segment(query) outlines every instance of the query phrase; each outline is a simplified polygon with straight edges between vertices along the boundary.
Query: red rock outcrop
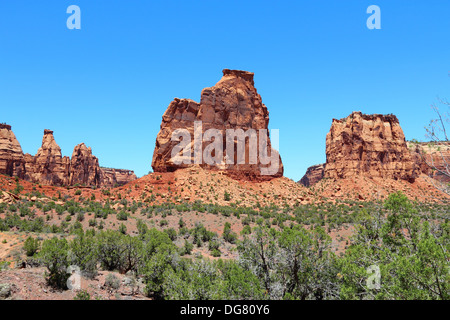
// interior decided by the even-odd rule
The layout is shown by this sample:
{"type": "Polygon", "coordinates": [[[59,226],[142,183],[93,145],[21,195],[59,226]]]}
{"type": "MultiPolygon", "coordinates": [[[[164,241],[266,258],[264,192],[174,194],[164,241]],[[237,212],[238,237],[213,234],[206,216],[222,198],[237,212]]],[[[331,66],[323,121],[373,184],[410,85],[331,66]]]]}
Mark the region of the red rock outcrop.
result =
{"type": "Polygon", "coordinates": [[[412,142],[408,142],[408,147],[411,153],[413,160],[418,168],[419,167],[421,172],[441,182],[450,183],[450,142],[435,142],[431,143],[427,142],[422,142],[418,143],[412,142]]]}
{"type": "Polygon", "coordinates": [[[85,185],[89,185],[102,186],[102,173],[99,164],[98,158],[92,155],[92,151],[90,147],[89,148],[83,143],[76,145],[72,154],[70,170],[70,185],[76,185],[74,184],[85,185]]]}
{"type": "Polygon", "coordinates": [[[307,187],[309,187],[315,184],[322,179],[323,179],[324,175],[325,164],[318,164],[320,165],[315,165],[308,168],[305,174],[300,181],[297,181],[307,187]]]}
{"type": "Polygon", "coordinates": [[[67,157],[62,157],[61,149],[54,139],[53,131],[45,129],[41,147],[38,149],[37,153],[34,157],[29,154],[25,154],[25,167],[26,169],[25,180],[35,182],[46,185],[69,185],[70,159],[67,157]]]}
{"type": "Polygon", "coordinates": [[[412,182],[420,174],[420,170],[416,166],[408,149],[404,135],[396,115],[382,115],[378,114],[368,115],[357,112],[353,112],[349,117],[339,120],[333,119],[330,131],[326,137],[326,161],[324,178],[346,178],[358,175],[407,180],[412,182]]]}
{"type": "Polygon", "coordinates": [[[326,137],[326,163],[308,168],[306,174],[299,182],[309,187],[324,178],[349,178],[359,176],[406,180],[412,182],[417,178],[422,171],[419,167],[419,162],[414,154],[410,152],[398,120],[395,115],[385,115],[377,114],[367,115],[360,112],[354,112],[347,117],[339,120],[333,118],[330,130],[326,137]]]}
{"type": "MultiPolygon", "coordinates": [[[[269,113],[254,85],[253,73],[244,71],[224,69],[222,79],[214,86],[202,90],[200,103],[187,99],[174,99],[169,105],[162,118],[161,127],[156,139],[156,145],[153,156],[152,167],[155,172],[168,172],[195,164],[210,170],[224,170],[226,174],[240,179],[261,180],[283,175],[283,166],[279,154],[272,147],[268,131],[269,113]],[[245,139],[245,161],[237,162],[237,138],[230,138],[231,143],[227,144],[227,129],[242,129],[246,134],[255,129],[257,141],[267,141],[266,145],[270,156],[269,165],[254,148],[249,139],[245,139]],[[181,156],[181,151],[177,162],[172,155],[172,151],[183,139],[172,140],[172,134],[178,129],[186,129],[191,139],[186,142],[187,153],[181,156]],[[196,146],[197,137],[201,136],[210,129],[216,129],[220,132],[220,136],[208,138],[203,137],[203,142],[196,146]],[[223,153],[216,153],[216,149],[212,150],[213,142],[222,147],[223,153]],[[209,153],[214,158],[214,162],[206,162],[204,156],[209,153]],[[255,151],[255,158],[249,158],[249,150],[255,151]],[[201,121],[201,127],[196,127],[194,121],[201,121]],[[203,159],[199,159],[198,154],[203,155],[203,159]],[[267,131],[259,131],[260,128],[267,131]]],[[[257,151],[261,151],[258,145],[257,151]]]]}
{"type": "Polygon", "coordinates": [[[0,124],[0,173],[5,174],[12,176],[17,176],[21,178],[24,176],[25,170],[24,158],[22,149],[17,139],[11,129],[11,126],[6,124],[0,124]]]}
{"type": "Polygon", "coordinates": [[[131,170],[110,168],[100,167],[100,168],[102,172],[102,179],[103,183],[105,186],[114,187],[119,185],[123,185],[129,182],[133,181],[137,179],[137,177],[133,171],[131,170]]]}
{"type": "Polygon", "coordinates": [[[92,154],[92,150],[82,143],[75,147],[72,156],[72,160],[68,157],[62,157],[61,149],[54,139],[53,131],[45,129],[41,147],[38,150],[35,156],[28,154],[23,154],[21,147],[9,125],[4,124],[0,126],[0,172],[12,176],[17,176],[22,179],[35,183],[39,183],[45,185],[68,186],[79,184],[79,185],[105,187],[111,187],[124,184],[137,178],[135,174],[129,170],[104,169],[100,167],[98,159],[92,154]]]}

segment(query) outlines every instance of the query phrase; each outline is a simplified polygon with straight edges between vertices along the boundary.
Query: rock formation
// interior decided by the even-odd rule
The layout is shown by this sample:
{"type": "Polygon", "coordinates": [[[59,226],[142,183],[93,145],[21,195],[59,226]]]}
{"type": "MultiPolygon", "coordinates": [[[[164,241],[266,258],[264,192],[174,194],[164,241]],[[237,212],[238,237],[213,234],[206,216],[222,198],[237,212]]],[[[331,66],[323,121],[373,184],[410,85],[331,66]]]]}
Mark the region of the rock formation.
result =
{"type": "Polygon", "coordinates": [[[324,164],[318,164],[320,165],[315,165],[308,168],[305,174],[299,182],[300,183],[307,187],[311,186],[315,184],[322,179],[323,179],[325,166],[324,164]]]}
{"type": "Polygon", "coordinates": [[[413,156],[410,152],[398,120],[395,115],[383,115],[379,114],[367,115],[360,112],[354,112],[347,117],[339,120],[333,119],[330,131],[326,137],[326,162],[321,169],[321,165],[309,168],[300,182],[306,185],[311,185],[319,181],[319,177],[330,178],[347,178],[360,175],[371,177],[378,177],[390,179],[400,179],[412,182],[421,172],[413,156]]]}
{"type": "Polygon", "coordinates": [[[15,202],[20,198],[16,195],[12,193],[5,191],[0,191],[0,204],[2,203],[11,204],[15,202]]]}
{"type": "Polygon", "coordinates": [[[68,157],[62,157],[61,149],[56,142],[53,135],[53,131],[45,129],[42,144],[35,156],[28,154],[23,154],[21,147],[9,125],[0,125],[0,173],[18,177],[31,182],[45,185],[66,186],[80,185],[104,187],[112,187],[117,185],[121,185],[136,179],[136,175],[131,170],[109,169],[100,168],[98,159],[92,155],[92,150],[82,143],[75,147],[72,156],[72,160],[68,157]]]}
{"type": "Polygon", "coordinates": [[[412,142],[408,142],[408,147],[411,153],[416,166],[419,167],[421,172],[441,182],[450,183],[450,142],[437,142],[433,143],[423,142],[418,143],[412,142]]]}
{"type": "Polygon", "coordinates": [[[4,124],[0,124],[0,173],[5,174],[13,176],[23,177],[25,170],[24,160],[23,155],[22,149],[19,143],[11,129],[11,126],[4,124]]]}
{"type": "Polygon", "coordinates": [[[161,127],[156,139],[156,145],[153,156],[152,167],[155,172],[166,172],[189,166],[195,163],[204,168],[215,170],[224,170],[229,175],[241,179],[264,180],[283,175],[283,166],[279,154],[272,148],[268,131],[269,113],[254,85],[253,73],[244,71],[224,69],[222,79],[214,86],[202,90],[200,103],[187,99],[174,99],[169,105],[162,118],[161,127]],[[237,157],[238,140],[234,136],[227,140],[227,129],[242,129],[244,133],[250,133],[251,129],[255,130],[257,142],[266,141],[267,150],[271,159],[266,162],[262,160],[261,154],[262,148],[255,149],[249,138],[245,140],[245,160],[238,164],[237,157]],[[173,141],[172,136],[177,129],[186,129],[190,136],[191,140],[186,142],[186,147],[187,153],[179,156],[177,161],[172,156],[172,149],[185,139],[175,140],[179,138],[176,134],[173,141]],[[213,139],[203,136],[203,141],[196,145],[203,134],[210,129],[216,129],[221,133],[213,139]],[[223,148],[223,155],[209,148],[213,144],[223,148]],[[209,152],[215,161],[209,163],[203,158],[209,152]],[[256,159],[249,156],[249,150],[254,151],[256,159]],[[204,155],[200,161],[195,150],[201,150],[197,154],[204,155]],[[201,121],[201,127],[195,126],[194,121],[201,121]],[[265,172],[271,165],[274,170],[265,172]]]}
{"type": "Polygon", "coordinates": [[[25,179],[33,182],[37,182],[46,185],[70,185],[68,180],[70,168],[70,159],[67,157],[62,157],[61,150],[54,138],[53,131],[45,129],[42,144],[34,157],[29,154],[25,154],[25,166],[26,170],[25,179]]]}
{"type": "Polygon", "coordinates": [[[132,170],[110,168],[100,167],[100,168],[102,172],[102,180],[104,185],[112,187],[120,185],[123,185],[129,182],[137,179],[137,177],[136,176],[132,170]]]}
{"type": "Polygon", "coordinates": [[[326,137],[326,160],[324,178],[345,178],[357,175],[407,180],[412,181],[421,173],[416,166],[408,149],[403,132],[395,115],[382,115],[378,114],[366,115],[359,112],[353,112],[349,117],[339,120],[333,119],[330,131],[326,137]]]}
{"type": "Polygon", "coordinates": [[[76,185],[74,184],[85,185],[94,185],[98,186],[102,185],[102,173],[99,164],[98,158],[92,155],[92,151],[90,147],[89,148],[83,143],[76,145],[72,154],[71,162],[70,175],[70,185],[76,185]]]}

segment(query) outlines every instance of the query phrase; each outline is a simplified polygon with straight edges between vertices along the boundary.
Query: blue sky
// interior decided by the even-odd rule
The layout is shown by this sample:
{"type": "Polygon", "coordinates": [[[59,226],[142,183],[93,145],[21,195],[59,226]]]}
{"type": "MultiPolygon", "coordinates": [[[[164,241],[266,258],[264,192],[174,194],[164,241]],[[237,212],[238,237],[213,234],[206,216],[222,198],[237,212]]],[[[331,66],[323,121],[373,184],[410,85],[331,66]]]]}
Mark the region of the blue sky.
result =
{"type": "Polygon", "coordinates": [[[342,118],[354,111],[369,113],[393,113],[397,115],[407,139],[425,139],[424,127],[433,116],[430,106],[438,96],[450,98],[450,18],[450,1],[423,0],[281,1],[193,1],[142,1],[70,0],[41,1],[1,0],[0,5],[0,122],[10,123],[24,151],[34,155],[40,146],[44,128],[52,129],[64,155],[71,155],[75,145],[83,141],[91,147],[103,166],[132,169],[141,177],[151,169],[151,160],[162,115],[174,97],[189,98],[199,101],[201,89],[214,85],[221,77],[223,68],[248,70],[255,73],[255,85],[270,113],[269,128],[280,129],[280,150],[287,177],[298,181],[310,165],[325,162],[325,138],[333,118],[342,118]],[[81,8],[81,30],[70,30],[66,28],[67,7],[74,4],[81,8]],[[381,30],[368,30],[366,8],[373,3],[381,8],[381,30]]]}

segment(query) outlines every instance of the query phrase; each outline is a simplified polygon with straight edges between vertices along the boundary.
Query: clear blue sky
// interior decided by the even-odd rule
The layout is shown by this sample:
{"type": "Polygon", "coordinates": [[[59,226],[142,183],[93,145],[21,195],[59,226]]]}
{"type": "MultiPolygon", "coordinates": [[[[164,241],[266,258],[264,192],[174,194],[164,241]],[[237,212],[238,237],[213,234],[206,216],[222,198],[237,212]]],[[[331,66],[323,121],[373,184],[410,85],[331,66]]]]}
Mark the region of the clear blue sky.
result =
{"type": "Polygon", "coordinates": [[[277,1],[206,1],[200,0],[168,1],[132,0],[126,1],[86,0],[25,1],[21,0],[0,0],[0,122],[10,123],[24,151],[34,155],[40,146],[44,128],[52,129],[64,155],[71,155],[75,145],[83,141],[91,147],[103,166],[133,169],[139,177],[151,170],[151,159],[163,112],[174,97],[199,100],[201,89],[214,85],[221,77],[223,68],[248,70],[255,73],[255,84],[270,112],[270,128],[280,129],[280,150],[287,177],[300,180],[308,166],[325,162],[325,138],[333,118],[341,118],[357,110],[367,113],[393,113],[397,115],[407,139],[424,139],[424,127],[433,116],[430,106],[438,96],[450,98],[450,0],[429,0],[277,1]],[[367,8],[371,3],[381,7],[381,30],[370,30],[366,28],[367,8]],[[73,3],[81,8],[81,30],[67,30],[67,7],[73,3]]]}

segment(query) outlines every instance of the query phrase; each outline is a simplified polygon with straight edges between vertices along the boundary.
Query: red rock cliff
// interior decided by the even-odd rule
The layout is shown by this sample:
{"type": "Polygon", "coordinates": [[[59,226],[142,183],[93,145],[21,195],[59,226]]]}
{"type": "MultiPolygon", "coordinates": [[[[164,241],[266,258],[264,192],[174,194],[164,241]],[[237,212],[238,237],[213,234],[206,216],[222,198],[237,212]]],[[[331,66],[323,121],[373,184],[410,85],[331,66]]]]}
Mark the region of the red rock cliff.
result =
{"type": "Polygon", "coordinates": [[[297,181],[307,187],[314,185],[324,177],[324,172],[325,164],[318,164],[320,165],[315,165],[308,168],[305,174],[300,181],[297,181]]]}
{"type": "Polygon", "coordinates": [[[35,156],[28,154],[23,154],[21,147],[9,125],[0,125],[0,173],[18,177],[32,182],[47,185],[67,186],[76,184],[89,186],[108,187],[112,187],[116,185],[121,185],[134,180],[137,178],[131,170],[124,170],[106,169],[100,168],[98,159],[92,154],[92,150],[82,143],[75,147],[72,156],[72,160],[68,157],[62,157],[61,149],[57,143],[51,130],[45,129],[42,144],[35,156]],[[129,172],[125,175],[123,171],[129,172]]]}
{"type": "MultiPolygon", "coordinates": [[[[219,169],[224,170],[228,174],[237,178],[260,179],[269,179],[274,176],[283,176],[283,165],[277,152],[272,149],[270,139],[267,132],[268,150],[274,152],[273,156],[278,158],[278,164],[273,173],[269,175],[261,175],[261,168],[267,168],[258,155],[256,163],[250,163],[249,158],[249,138],[245,143],[246,156],[244,164],[238,164],[236,157],[237,152],[234,152],[234,162],[231,155],[232,151],[226,145],[226,129],[242,129],[245,133],[250,129],[255,129],[259,142],[261,138],[258,129],[268,129],[269,113],[254,85],[253,73],[244,71],[223,69],[223,78],[214,86],[202,90],[200,103],[187,99],[175,99],[169,105],[162,118],[161,128],[157,136],[156,145],[153,156],[152,165],[154,172],[174,171],[178,168],[186,167],[195,162],[194,145],[194,121],[202,121],[201,135],[209,129],[217,129],[222,133],[223,156],[212,154],[220,158],[214,166],[203,162],[199,165],[211,170],[219,169]],[[172,133],[177,129],[187,129],[191,137],[190,150],[187,163],[174,163],[171,153],[173,148],[180,142],[171,141],[172,133]]],[[[204,142],[201,146],[202,154],[212,140],[204,142]]],[[[236,150],[236,138],[230,145],[236,150]]]]}
{"type": "Polygon", "coordinates": [[[62,157],[61,150],[59,146],[56,142],[53,135],[53,131],[45,129],[41,147],[38,149],[37,153],[34,157],[28,154],[25,155],[25,164],[26,170],[25,179],[34,182],[46,185],[69,185],[70,159],[67,157],[62,157]]]}
{"type": "Polygon", "coordinates": [[[408,149],[403,132],[396,115],[382,115],[378,114],[366,115],[359,112],[354,112],[346,118],[339,120],[333,119],[330,131],[326,137],[326,161],[324,177],[329,178],[346,178],[357,175],[363,175],[371,177],[380,177],[412,181],[419,175],[420,171],[416,166],[408,149]]]}
{"type": "Polygon", "coordinates": [[[441,182],[450,183],[450,142],[444,142],[430,143],[424,142],[418,143],[408,142],[408,147],[411,152],[413,160],[423,173],[441,182]]]}
{"type": "Polygon", "coordinates": [[[119,185],[123,185],[127,183],[137,179],[137,177],[133,171],[132,170],[120,169],[109,168],[101,167],[103,184],[107,186],[113,187],[119,185]]]}
{"type": "Polygon", "coordinates": [[[0,124],[0,173],[5,174],[12,176],[17,176],[23,178],[25,171],[24,156],[20,144],[11,129],[11,126],[4,124],[0,124]]]}
{"type": "Polygon", "coordinates": [[[306,174],[299,182],[307,186],[312,185],[324,178],[347,178],[362,175],[369,177],[378,177],[390,179],[400,179],[413,182],[421,172],[416,157],[409,150],[403,133],[396,115],[385,115],[377,114],[367,115],[360,112],[354,112],[347,117],[339,120],[333,119],[330,130],[326,137],[326,163],[308,168],[306,174]]]}

